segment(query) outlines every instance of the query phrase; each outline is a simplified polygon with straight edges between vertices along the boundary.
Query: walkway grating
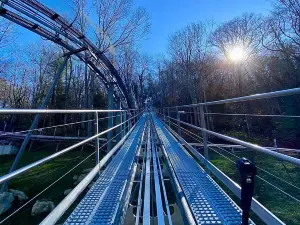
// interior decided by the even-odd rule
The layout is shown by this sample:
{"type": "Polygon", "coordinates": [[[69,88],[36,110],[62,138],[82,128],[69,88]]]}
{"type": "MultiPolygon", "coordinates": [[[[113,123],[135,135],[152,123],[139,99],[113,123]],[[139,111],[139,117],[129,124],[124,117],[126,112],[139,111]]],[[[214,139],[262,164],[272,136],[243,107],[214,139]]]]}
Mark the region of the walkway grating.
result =
{"type": "Polygon", "coordinates": [[[170,162],[186,198],[196,223],[200,225],[222,224],[227,225],[240,225],[241,221],[241,210],[225,192],[220,187],[200,166],[186,151],[169,132],[157,118],[153,113],[153,118],[156,130],[166,150],[167,155],[170,162]]]}
{"type": "Polygon", "coordinates": [[[120,219],[117,215],[119,208],[123,208],[125,202],[124,200],[128,190],[125,190],[132,173],[132,168],[137,150],[140,142],[144,127],[146,118],[146,115],[144,114],[117,154],[109,164],[92,187],[81,201],[73,212],[69,217],[64,224],[67,225],[73,225],[94,224],[103,225],[114,224],[115,220],[120,219]]]}

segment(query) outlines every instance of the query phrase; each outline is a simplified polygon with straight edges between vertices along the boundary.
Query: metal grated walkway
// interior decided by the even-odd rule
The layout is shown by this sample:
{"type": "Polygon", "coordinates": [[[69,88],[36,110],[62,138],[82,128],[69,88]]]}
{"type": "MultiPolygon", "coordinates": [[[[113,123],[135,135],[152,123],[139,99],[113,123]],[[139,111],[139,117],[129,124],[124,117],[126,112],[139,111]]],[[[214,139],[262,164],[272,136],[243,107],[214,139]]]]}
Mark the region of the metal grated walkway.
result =
{"type": "Polygon", "coordinates": [[[194,218],[197,224],[214,224],[235,225],[239,225],[241,222],[241,210],[219,186],[199,165],[186,151],[167,130],[153,113],[153,118],[156,130],[161,141],[166,151],[169,160],[179,182],[194,218]]]}
{"type": "Polygon", "coordinates": [[[112,224],[119,220],[122,215],[118,215],[119,212],[124,210],[118,210],[125,208],[124,206],[126,202],[127,188],[130,185],[128,181],[129,181],[133,171],[132,170],[136,153],[141,139],[144,128],[146,117],[145,113],[141,118],[137,125],[119,151],[100,176],[96,182],[69,217],[64,224],[66,225],[99,224],[112,224]]]}

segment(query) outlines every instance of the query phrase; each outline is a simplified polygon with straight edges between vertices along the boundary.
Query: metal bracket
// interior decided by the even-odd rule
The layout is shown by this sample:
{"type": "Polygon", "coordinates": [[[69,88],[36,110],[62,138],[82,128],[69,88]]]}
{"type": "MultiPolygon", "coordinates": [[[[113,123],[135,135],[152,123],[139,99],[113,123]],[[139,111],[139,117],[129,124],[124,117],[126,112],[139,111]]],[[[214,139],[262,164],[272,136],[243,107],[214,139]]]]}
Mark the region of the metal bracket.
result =
{"type": "Polygon", "coordinates": [[[81,52],[87,50],[87,48],[86,47],[82,47],[82,48],[77,49],[73,51],[67,52],[69,53],[66,53],[62,56],[70,56],[81,52]]]}

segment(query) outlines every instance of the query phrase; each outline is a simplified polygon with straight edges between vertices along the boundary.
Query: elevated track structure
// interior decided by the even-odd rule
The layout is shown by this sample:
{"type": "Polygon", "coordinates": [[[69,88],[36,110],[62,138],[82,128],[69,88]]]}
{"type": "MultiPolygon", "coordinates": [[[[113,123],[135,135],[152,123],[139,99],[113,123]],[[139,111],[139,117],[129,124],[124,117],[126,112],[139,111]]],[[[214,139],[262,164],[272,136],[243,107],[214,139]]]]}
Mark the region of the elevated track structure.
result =
{"type": "MultiPolygon", "coordinates": [[[[298,186],[291,181],[274,174],[272,170],[266,170],[244,158],[247,149],[287,164],[298,170],[300,165],[300,159],[252,143],[210,130],[206,127],[205,107],[216,105],[258,100],[300,94],[300,88],[260,94],[216,101],[155,109],[147,104],[146,110],[134,109],[126,88],[116,69],[104,54],[83,34],[76,29],[74,25],[52,10],[35,0],[1,0],[0,15],[5,18],[63,47],[68,52],[63,55],[64,59],[46,96],[39,109],[0,109],[0,115],[27,114],[35,115],[29,130],[1,133],[0,137],[20,138],[24,140],[8,173],[0,177],[0,184],[2,184],[2,193],[7,191],[8,181],[24,175],[34,169],[89,143],[94,149],[90,155],[18,208],[1,219],[0,224],[10,224],[10,220],[23,209],[52,187],[89,158],[95,155],[95,163],[92,169],[61,201],[39,224],[45,225],[62,224],[69,225],[100,224],[113,225],[179,225],[183,224],[194,225],[203,225],[221,224],[226,225],[255,224],[282,225],[286,222],[273,213],[253,196],[254,180],[258,179],[285,196],[293,204],[300,204],[299,198],[262,177],[263,172],[296,190],[300,190],[298,186]],[[50,97],[71,55],[75,55],[86,64],[101,80],[108,89],[108,109],[46,109],[50,97]],[[41,130],[67,126],[75,123],[36,128],[41,115],[52,114],[88,114],[93,114],[94,133],[89,136],[79,137],[52,137],[33,134],[41,130]],[[20,168],[18,163],[30,140],[34,138],[71,140],[76,142],[45,157],[20,168]],[[212,153],[218,154],[225,159],[237,165],[235,172],[240,173],[240,182],[235,181],[231,176],[217,167],[211,158],[212,153]],[[102,114],[107,114],[107,127],[103,130],[99,123],[102,114]],[[181,118],[187,107],[192,115],[189,120],[181,118]],[[226,144],[211,143],[210,136],[223,140],[226,144]],[[235,152],[226,149],[228,145],[232,148],[242,149],[237,157],[235,152]],[[106,151],[102,159],[100,153],[105,147],[106,151]],[[191,145],[190,138],[197,142],[191,145]],[[100,140],[106,142],[100,147],[100,140]]],[[[298,118],[297,114],[288,117],[298,118]]],[[[75,124],[87,122],[79,121],[75,124]]]]}

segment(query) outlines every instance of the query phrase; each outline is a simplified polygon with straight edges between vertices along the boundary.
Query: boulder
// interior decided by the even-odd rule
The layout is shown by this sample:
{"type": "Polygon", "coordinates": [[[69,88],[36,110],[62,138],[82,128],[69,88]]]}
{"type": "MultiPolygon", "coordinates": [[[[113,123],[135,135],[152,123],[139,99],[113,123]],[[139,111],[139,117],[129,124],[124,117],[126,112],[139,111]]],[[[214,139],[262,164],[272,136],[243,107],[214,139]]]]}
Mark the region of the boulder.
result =
{"type": "Polygon", "coordinates": [[[13,193],[7,192],[2,192],[4,193],[0,193],[0,215],[2,214],[10,208],[13,201],[14,201],[14,197],[13,193]]]}
{"type": "Polygon", "coordinates": [[[87,174],[92,171],[93,168],[87,168],[89,169],[84,169],[83,172],[85,174],[87,174]]]}
{"type": "Polygon", "coordinates": [[[79,183],[85,178],[86,174],[80,174],[82,175],[78,176],[78,178],[76,182],[74,182],[74,185],[77,185],[79,183]]]}
{"type": "Polygon", "coordinates": [[[64,195],[68,195],[72,190],[73,189],[68,189],[64,191],[64,195]]]}
{"type": "Polygon", "coordinates": [[[34,216],[42,213],[51,212],[55,207],[54,203],[52,201],[46,200],[37,200],[33,206],[32,208],[31,215],[34,216]]]}
{"type": "Polygon", "coordinates": [[[21,202],[27,201],[29,198],[24,192],[18,190],[10,189],[9,188],[9,192],[11,192],[14,196],[16,198],[21,202]]]}

